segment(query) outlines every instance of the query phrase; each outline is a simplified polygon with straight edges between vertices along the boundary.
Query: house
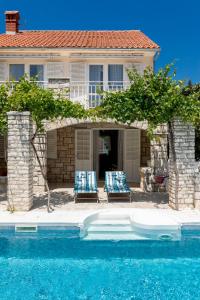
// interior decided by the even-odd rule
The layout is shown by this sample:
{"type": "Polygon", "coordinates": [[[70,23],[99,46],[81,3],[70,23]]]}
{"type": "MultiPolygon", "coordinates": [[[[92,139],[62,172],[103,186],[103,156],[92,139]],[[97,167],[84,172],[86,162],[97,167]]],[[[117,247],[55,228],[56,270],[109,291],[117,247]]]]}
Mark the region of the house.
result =
{"type": "MultiPolygon", "coordinates": [[[[46,88],[59,89],[69,87],[70,91],[68,95],[72,101],[78,101],[87,108],[91,108],[100,104],[101,98],[98,92],[99,89],[110,90],[121,90],[127,88],[129,84],[127,69],[135,67],[141,74],[146,66],[154,67],[155,60],[161,48],[140,30],[96,31],[50,30],[52,31],[21,30],[19,25],[20,15],[18,11],[5,11],[5,33],[0,34],[0,81],[4,82],[8,80],[17,81],[25,74],[31,77],[37,76],[38,82],[46,88]]],[[[167,148],[166,135],[161,132],[164,142],[161,146],[149,141],[146,132],[146,124],[135,123],[130,126],[116,125],[113,121],[101,122],[69,120],[59,125],[47,124],[47,172],[49,182],[60,183],[73,181],[75,170],[96,170],[98,179],[103,181],[106,170],[124,170],[127,174],[129,181],[139,184],[141,179],[141,168],[150,165],[158,169],[166,165],[167,157],[167,148]]],[[[5,165],[3,146],[3,138],[0,139],[0,166],[5,165]]]]}

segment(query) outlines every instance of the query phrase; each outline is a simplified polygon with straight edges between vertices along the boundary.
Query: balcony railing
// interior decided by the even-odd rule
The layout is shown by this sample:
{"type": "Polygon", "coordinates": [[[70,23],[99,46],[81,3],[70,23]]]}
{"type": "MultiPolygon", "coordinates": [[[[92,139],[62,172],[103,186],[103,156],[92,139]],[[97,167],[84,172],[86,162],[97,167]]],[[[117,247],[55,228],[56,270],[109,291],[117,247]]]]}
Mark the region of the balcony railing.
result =
{"type": "MultiPolygon", "coordinates": [[[[37,83],[44,88],[48,88],[53,90],[57,93],[61,93],[72,101],[81,103],[85,108],[93,108],[101,104],[102,96],[101,92],[104,91],[121,91],[126,89],[129,87],[130,83],[125,81],[117,82],[116,81],[110,82],[104,83],[106,82],[79,82],[57,83],[50,83],[46,81],[38,81],[37,83]]],[[[11,81],[11,89],[12,89],[15,83],[11,81]]],[[[4,82],[0,82],[0,84],[6,83],[4,82]]]]}

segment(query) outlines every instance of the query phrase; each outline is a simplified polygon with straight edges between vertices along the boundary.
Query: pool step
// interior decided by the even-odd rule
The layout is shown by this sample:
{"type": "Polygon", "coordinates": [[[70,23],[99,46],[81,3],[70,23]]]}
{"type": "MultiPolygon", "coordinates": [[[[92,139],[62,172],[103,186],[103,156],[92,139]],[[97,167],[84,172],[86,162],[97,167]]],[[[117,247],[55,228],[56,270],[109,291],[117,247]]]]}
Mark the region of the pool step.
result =
{"type": "Polygon", "coordinates": [[[91,233],[84,237],[84,240],[90,241],[95,240],[118,240],[116,241],[123,240],[146,240],[149,238],[145,237],[132,233],[117,233],[117,231],[114,235],[112,231],[112,233],[99,233],[95,232],[97,233],[91,233]]]}
{"type": "Polygon", "coordinates": [[[131,224],[124,226],[122,226],[118,225],[117,227],[116,223],[113,227],[113,225],[108,226],[103,224],[102,226],[98,225],[99,226],[90,225],[90,226],[87,231],[89,233],[98,233],[102,232],[103,233],[110,232],[108,233],[112,232],[121,233],[119,232],[124,233],[131,233],[133,231],[131,226],[129,225],[131,224]]]}
{"type": "Polygon", "coordinates": [[[180,240],[181,238],[180,226],[175,222],[173,220],[166,217],[162,217],[157,222],[157,215],[154,213],[151,218],[146,217],[142,214],[136,211],[134,215],[129,215],[128,213],[124,213],[109,211],[105,211],[89,216],[84,222],[81,230],[80,235],[83,240],[145,240],[149,239],[154,240],[180,240]]]}
{"type": "Polygon", "coordinates": [[[127,214],[116,214],[100,213],[96,218],[96,219],[91,220],[87,225],[85,229],[85,233],[83,239],[86,240],[130,240],[141,239],[141,236],[137,235],[133,230],[131,223],[130,218],[127,214]]]}
{"type": "Polygon", "coordinates": [[[130,225],[130,220],[126,219],[118,219],[115,218],[111,219],[98,219],[94,221],[93,221],[89,224],[96,226],[108,225],[117,226],[119,225],[124,226],[130,225]]]}

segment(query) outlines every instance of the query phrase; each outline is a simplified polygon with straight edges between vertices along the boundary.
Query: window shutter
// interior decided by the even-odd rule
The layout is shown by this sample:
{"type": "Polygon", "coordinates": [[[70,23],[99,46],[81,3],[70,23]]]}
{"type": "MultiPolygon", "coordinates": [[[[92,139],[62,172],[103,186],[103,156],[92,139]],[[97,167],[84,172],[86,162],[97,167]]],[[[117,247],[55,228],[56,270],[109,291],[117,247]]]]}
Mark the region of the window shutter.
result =
{"type": "Polygon", "coordinates": [[[8,80],[8,64],[4,62],[0,62],[0,81],[4,81],[8,80]]]}
{"type": "Polygon", "coordinates": [[[53,159],[57,159],[57,130],[54,130],[47,132],[47,158],[53,159]]]}
{"type": "Polygon", "coordinates": [[[69,64],[61,62],[49,62],[47,65],[47,78],[57,79],[68,78],[69,76],[69,64]]]}
{"type": "Polygon", "coordinates": [[[78,129],[80,130],[76,130],[75,135],[76,133],[76,148],[75,152],[76,166],[76,170],[84,171],[88,171],[91,170],[92,164],[92,134],[91,130],[87,129],[78,129]]]}
{"type": "Polygon", "coordinates": [[[86,102],[88,98],[89,86],[87,85],[86,78],[86,65],[87,64],[79,62],[81,63],[71,63],[70,66],[70,99],[73,101],[81,103],[83,106],[87,106],[88,102],[86,102]]]}
{"type": "Polygon", "coordinates": [[[130,82],[129,81],[129,79],[127,71],[132,69],[134,68],[136,69],[138,73],[142,75],[144,71],[145,67],[145,65],[141,63],[126,63],[128,64],[124,64],[124,81],[130,82]]]}
{"type": "Polygon", "coordinates": [[[70,66],[70,76],[71,82],[85,82],[86,80],[86,64],[81,62],[77,63],[71,63],[70,66]]]}
{"type": "Polygon", "coordinates": [[[4,140],[4,136],[0,135],[0,158],[5,158],[5,151],[4,153],[5,149],[4,140]]]}
{"type": "Polygon", "coordinates": [[[123,133],[125,133],[124,148],[124,170],[127,174],[127,177],[128,181],[139,182],[140,182],[140,169],[139,171],[140,165],[140,130],[138,129],[128,129],[123,133]]]}

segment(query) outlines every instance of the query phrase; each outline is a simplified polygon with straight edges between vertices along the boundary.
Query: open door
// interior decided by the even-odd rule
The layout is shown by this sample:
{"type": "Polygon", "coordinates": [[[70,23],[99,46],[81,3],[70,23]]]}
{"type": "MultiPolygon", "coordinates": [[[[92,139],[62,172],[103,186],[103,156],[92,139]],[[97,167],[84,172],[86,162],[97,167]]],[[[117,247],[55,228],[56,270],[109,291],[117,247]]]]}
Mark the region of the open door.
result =
{"type": "Polygon", "coordinates": [[[88,171],[93,169],[92,166],[92,146],[91,148],[92,142],[92,131],[87,129],[77,129],[75,132],[75,168],[78,172],[78,170],[83,171],[88,171]]]}
{"type": "Polygon", "coordinates": [[[124,171],[126,172],[127,176],[127,180],[130,182],[134,182],[139,183],[140,181],[140,134],[140,130],[138,129],[128,129],[124,131],[124,171]]]}

